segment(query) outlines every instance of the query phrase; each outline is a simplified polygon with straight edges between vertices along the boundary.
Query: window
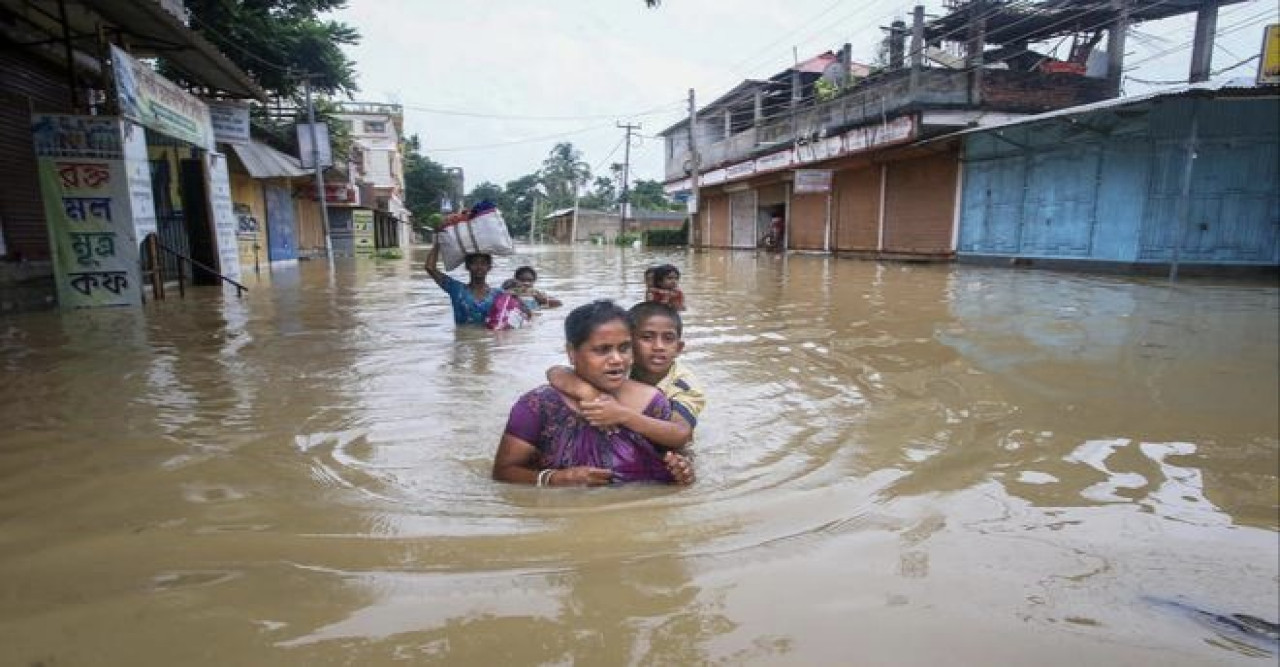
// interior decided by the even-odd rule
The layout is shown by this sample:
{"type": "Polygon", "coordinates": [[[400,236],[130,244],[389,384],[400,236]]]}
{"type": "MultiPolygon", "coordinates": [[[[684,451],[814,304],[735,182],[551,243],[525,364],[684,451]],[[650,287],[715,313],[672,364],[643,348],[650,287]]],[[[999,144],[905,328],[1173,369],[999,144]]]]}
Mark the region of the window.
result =
{"type": "Polygon", "coordinates": [[[386,121],[363,121],[364,133],[372,133],[381,134],[386,132],[386,121]]]}

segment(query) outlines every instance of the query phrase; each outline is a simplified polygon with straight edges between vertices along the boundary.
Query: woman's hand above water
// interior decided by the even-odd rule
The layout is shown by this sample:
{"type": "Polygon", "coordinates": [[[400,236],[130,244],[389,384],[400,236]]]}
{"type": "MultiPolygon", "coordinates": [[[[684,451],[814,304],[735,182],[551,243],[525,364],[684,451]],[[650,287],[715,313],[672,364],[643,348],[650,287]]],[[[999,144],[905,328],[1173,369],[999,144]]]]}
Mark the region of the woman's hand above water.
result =
{"type": "Polygon", "coordinates": [[[692,484],[696,481],[696,477],[692,463],[688,457],[672,452],[668,452],[664,457],[664,463],[674,479],[674,484],[687,486],[692,484]]]}
{"type": "Polygon", "coordinates": [[[556,487],[567,486],[602,486],[610,484],[614,474],[608,469],[585,466],[577,466],[568,468],[556,470],[548,481],[548,485],[556,487]]]}

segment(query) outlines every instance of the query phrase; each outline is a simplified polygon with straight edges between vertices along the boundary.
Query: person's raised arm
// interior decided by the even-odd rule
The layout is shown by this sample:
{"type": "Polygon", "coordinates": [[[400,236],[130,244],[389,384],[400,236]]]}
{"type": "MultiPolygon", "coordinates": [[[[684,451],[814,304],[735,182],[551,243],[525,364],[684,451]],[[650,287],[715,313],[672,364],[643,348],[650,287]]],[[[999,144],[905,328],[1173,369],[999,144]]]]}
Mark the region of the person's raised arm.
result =
{"type": "Polygon", "coordinates": [[[534,298],[540,306],[548,308],[553,308],[561,306],[562,302],[558,299],[549,296],[539,290],[535,290],[533,294],[534,298]]]}
{"type": "Polygon", "coordinates": [[[437,284],[443,286],[447,274],[441,271],[438,266],[440,249],[438,238],[433,241],[433,245],[426,258],[424,266],[426,271],[437,284]]]}
{"type": "Polygon", "coordinates": [[[598,398],[593,400],[580,401],[580,409],[584,418],[591,424],[598,427],[611,427],[620,426],[641,435],[654,444],[665,449],[680,451],[692,440],[693,428],[690,423],[677,413],[673,413],[672,418],[667,420],[649,416],[642,411],[629,407],[607,395],[602,395],[598,398]]]}
{"type": "Polygon", "coordinates": [[[577,376],[571,367],[561,366],[553,366],[545,373],[549,384],[558,391],[580,402],[597,399],[602,394],[594,386],[577,376]]]}

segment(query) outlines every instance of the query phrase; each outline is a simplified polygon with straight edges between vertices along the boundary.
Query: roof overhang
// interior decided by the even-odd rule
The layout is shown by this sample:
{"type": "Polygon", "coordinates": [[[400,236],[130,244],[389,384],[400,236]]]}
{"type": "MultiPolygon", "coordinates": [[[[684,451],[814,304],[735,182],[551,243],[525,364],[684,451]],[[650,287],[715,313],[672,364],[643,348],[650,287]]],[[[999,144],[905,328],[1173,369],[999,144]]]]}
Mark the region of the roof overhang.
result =
{"type": "Polygon", "coordinates": [[[263,143],[255,141],[243,144],[230,144],[231,151],[235,154],[249,175],[254,179],[291,178],[307,176],[312,173],[302,167],[298,159],[277,150],[263,143]]]}
{"type": "MultiPolygon", "coordinates": [[[[99,26],[124,34],[132,56],[143,58],[158,57],[214,92],[230,97],[266,100],[267,95],[250,76],[227,58],[211,43],[186,25],[156,0],[103,0],[83,1],[65,0],[67,26],[80,51],[93,53],[92,43],[83,42],[81,38],[97,34],[99,26]]],[[[55,0],[0,0],[0,5],[57,40],[62,38],[59,3],[55,0]]]]}

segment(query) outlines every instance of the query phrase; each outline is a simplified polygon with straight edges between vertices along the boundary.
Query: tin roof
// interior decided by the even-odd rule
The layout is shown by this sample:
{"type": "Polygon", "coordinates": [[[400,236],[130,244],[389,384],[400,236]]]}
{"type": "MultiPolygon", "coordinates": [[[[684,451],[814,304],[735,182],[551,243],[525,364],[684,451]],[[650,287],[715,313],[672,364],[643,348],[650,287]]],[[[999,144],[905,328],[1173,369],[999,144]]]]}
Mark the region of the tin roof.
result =
{"type": "Polygon", "coordinates": [[[303,177],[311,173],[303,168],[297,158],[281,152],[261,142],[252,141],[246,144],[230,144],[231,148],[252,178],[259,179],[303,177]]]}
{"type": "Polygon", "coordinates": [[[1069,116],[1073,116],[1139,105],[1167,98],[1173,98],[1197,95],[1208,96],[1214,93],[1224,93],[1219,96],[1273,96],[1280,95],[1280,87],[1273,86],[1265,87],[1256,86],[1246,80],[1232,79],[1223,81],[1187,84],[1176,87],[1130,96],[1115,98],[1087,104],[1064,108],[981,127],[971,128],[918,142],[922,144],[964,135],[1001,130],[1009,127],[1069,116]]]}

